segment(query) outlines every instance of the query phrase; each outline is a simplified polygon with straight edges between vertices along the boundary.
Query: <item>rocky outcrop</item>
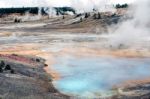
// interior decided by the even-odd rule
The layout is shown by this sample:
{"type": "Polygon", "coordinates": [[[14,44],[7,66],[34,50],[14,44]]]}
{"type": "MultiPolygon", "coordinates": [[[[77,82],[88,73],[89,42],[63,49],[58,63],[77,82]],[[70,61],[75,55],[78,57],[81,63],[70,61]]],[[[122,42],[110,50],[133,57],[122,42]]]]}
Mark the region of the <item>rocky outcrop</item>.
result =
{"type": "Polygon", "coordinates": [[[53,86],[51,76],[46,73],[43,68],[45,67],[43,66],[47,66],[44,59],[37,57],[28,56],[14,55],[0,55],[0,95],[0,99],[2,98],[3,99],[65,99],[69,98],[69,97],[59,93],[53,86]]]}
{"type": "Polygon", "coordinates": [[[118,88],[118,94],[113,96],[114,97],[108,98],[111,99],[150,99],[150,83],[144,83],[140,84],[137,84],[126,86],[122,88],[118,88]]]}

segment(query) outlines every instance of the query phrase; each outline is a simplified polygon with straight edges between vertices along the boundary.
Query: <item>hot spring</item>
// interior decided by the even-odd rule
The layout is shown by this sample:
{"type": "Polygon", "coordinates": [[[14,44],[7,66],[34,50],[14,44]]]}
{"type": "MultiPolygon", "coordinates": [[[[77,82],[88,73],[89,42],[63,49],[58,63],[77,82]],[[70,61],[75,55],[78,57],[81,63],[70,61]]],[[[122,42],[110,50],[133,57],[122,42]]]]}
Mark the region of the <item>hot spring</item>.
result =
{"type": "Polygon", "coordinates": [[[113,89],[112,91],[113,86],[125,82],[123,81],[132,80],[137,80],[144,79],[150,77],[150,58],[132,58],[114,57],[110,56],[86,57],[80,57],[64,55],[65,56],[57,56],[56,58],[57,62],[52,66],[54,70],[58,72],[61,76],[60,80],[55,80],[54,83],[55,87],[61,92],[69,95],[76,96],[98,97],[102,95],[110,95],[114,93],[113,89]]]}

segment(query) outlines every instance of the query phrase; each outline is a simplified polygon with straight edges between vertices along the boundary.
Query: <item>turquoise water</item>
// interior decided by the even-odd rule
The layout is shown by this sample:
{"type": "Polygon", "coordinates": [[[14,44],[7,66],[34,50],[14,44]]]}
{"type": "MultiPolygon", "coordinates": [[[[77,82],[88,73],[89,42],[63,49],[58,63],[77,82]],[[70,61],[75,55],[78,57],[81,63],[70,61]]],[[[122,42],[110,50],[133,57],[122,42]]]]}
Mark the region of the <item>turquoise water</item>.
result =
{"type": "Polygon", "coordinates": [[[114,84],[115,85],[127,80],[132,80],[143,79],[149,77],[150,77],[150,59],[148,58],[125,58],[105,57],[81,57],[65,56],[61,56],[63,57],[58,57],[56,58],[57,62],[54,66],[53,64],[53,69],[57,71],[61,75],[61,79],[56,81],[54,81],[54,83],[57,89],[66,94],[83,96],[87,96],[87,94],[92,95],[94,96],[96,92],[98,94],[110,91],[110,90],[114,84]]]}

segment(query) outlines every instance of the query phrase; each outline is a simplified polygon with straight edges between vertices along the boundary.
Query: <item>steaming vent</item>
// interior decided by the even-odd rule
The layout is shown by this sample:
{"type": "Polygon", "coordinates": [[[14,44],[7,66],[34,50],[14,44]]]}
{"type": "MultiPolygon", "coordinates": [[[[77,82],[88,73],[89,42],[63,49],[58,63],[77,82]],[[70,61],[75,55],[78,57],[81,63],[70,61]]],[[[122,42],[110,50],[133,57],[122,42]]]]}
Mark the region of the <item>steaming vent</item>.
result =
{"type": "Polygon", "coordinates": [[[76,14],[76,13],[75,9],[74,9],[70,7],[33,7],[29,8],[12,8],[0,9],[1,10],[3,11],[0,13],[5,14],[13,14],[13,19],[15,23],[17,23],[29,21],[33,21],[45,19],[56,17],[66,15],[72,15],[76,14]],[[14,14],[15,13],[17,14],[14,14]]]}

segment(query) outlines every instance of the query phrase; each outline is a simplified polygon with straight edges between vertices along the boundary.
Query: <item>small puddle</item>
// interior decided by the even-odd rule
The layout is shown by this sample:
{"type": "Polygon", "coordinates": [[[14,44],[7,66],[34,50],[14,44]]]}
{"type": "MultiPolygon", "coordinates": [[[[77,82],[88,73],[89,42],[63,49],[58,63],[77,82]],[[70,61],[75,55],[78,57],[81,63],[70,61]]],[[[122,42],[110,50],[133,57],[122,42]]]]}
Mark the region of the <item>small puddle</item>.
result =
{"type": "Polygon", "coordinates": [[[133,58],[107,57],[101,56],[103,57],[84,57],[66,56],[65,55],[60,57],[56,57],[57,63],[52,66],[54,70],[56,70],[59,74],[60,72],[61,78],[58,80],[54,81],[54,84],[57,89],[61,92],[69,95],[78,96],[88,96],[95,97],[107,94],[108,95],[109,95],[113,94],[112,90],[111,90],[113,86],[121,83],[128,80],[138,80],[150,77],[150,58],[133,58]]]}

